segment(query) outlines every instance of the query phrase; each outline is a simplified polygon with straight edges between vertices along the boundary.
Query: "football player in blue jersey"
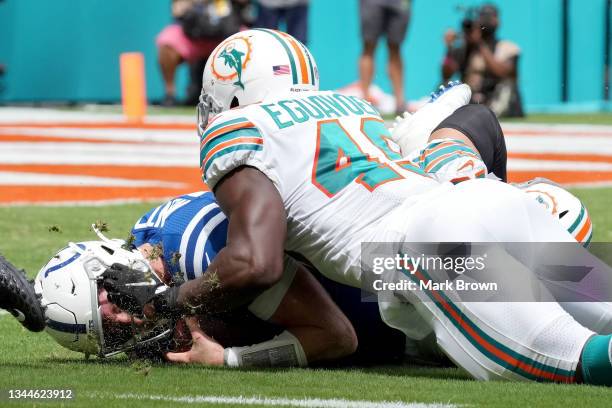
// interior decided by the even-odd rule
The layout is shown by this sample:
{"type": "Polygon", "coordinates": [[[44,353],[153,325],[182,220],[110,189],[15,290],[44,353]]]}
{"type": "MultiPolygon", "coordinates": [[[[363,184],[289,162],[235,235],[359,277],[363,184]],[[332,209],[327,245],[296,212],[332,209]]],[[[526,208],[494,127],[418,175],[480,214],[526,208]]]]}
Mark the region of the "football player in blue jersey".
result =
{"type": "MultiPolygon", "coordinates": [[[[201,276],[208,270],[208,266],[227,242],[228,220],[219,208],[211,192],[197,192],[172,199],[150,210],[137,221],[131,231],[133,243],[140,251],[146,254],[150,264],[166,282],[192,280],[201,276]]],[[[379,315],[377,303],[364,301],[360,290],[336,283],[322,275],[302,258],[301,267],[309,270],[351,322],[357,335],[358,351],[349,357],[336,353],[335,359],[346,357],[342,362],[354,364],[385,363],[402,360],[406,349],[406,338],[402,333],[384,324],[379,315]]],[[[223,320],[221,327],[202,318],[200,322],[207,336],[203,338],[199,329],[189,326],[197,332],[195,341],[200,343],[189,352],[181,354],[169,354],[168,358],[173,361],[211,361],[209,356],[196,356],[202,350],[211,351],[210,338],[223,339],[227,346],[238,338],[241,342],[253,343],[274,332],[270,326],[257,319],[253,319],[251,314],[221,315],[217,320],[223,320]]],[[[327,325],[324,336],[344,336],[339,331],[344,330],[316,317],[315,322],[303,321],[302,314],[292,313],[292,321],[283,320],[286,329],[291,331],[292,327],[309,324],[327,325]]],[[[320,308],[324,305],[319,303],[316,308],[324,315],[337,313],[335,307],[328,312],[320,308]]],[[[318,337],[322,344],[337,347],[332,341],[325,342],[323,337],[318,337]]],[[[308,283],[310,278],[299,277],[308,283]]],[[[117,311],[117,316],[126,316],[117,311]]],[[[280,319],[272,319],[276,324],[280,319]]],[[[329,355],[335,354],[330,350],[329,355]]]]}
{"type": "MultiPolygon", "coordinates": [[[[175,334],[176,346],[180,350],[183,343],[191,346],[181,352],[171,352],[165,355],[167,361],[235,366],[262,366],[305,365],[339,359],[352,354],[357,346],[357,340],[351,324],[312,275],[291,258],[286,255],[283,276],[278,283],[258,296],[245,308],[230,313],[220,310],[215,313],[204,313],[184,319],[188,330],[180,325],[175,334]],[[310,313],[316,306],[318,314],[310,313]]],[[[198,279],[206,273],[210,280],[215,280],[215,271],[209,270],[209,264],[227,244],[228,221],[211,192],[196,192],[175,198],[149,211],[138,220],[131,231],[133,244],[145,256],[155,273],[168,285],[198,279]]],[[[125,316],[125,312],[115,309],[107,316],[116,323],[122,323],[116,316],[125,316]]]]}
{"type": "Polygon", "coordinates": [[[227,244],[228,221],[210,192],[195,192],[172,199],[152,209],[137,220],[128,241],[109,239],[96,229],[100,241],[72,243],[58,252],[41,270],[36,278],[35,287],[45,311],[46,330],[59,344],[72,350],[104,357],[123,352],[137,358],[163,358],[172,362],[235,366],[271,366],[337,364],[377,364],[403,361],[407,341],[404,334],[382,323],[376,302],[363,302],[360,290],[336,283],[324,277],[310,266],[286,257],[283,276],[278,283],[258,296],[248,306],[231,311],[203,312],[189,316],[155,317],[145,312],[144,316],[128,313],[130,305],[121,308],[111,302],[113,296],[102,287],[100,276],[105,269],[125,274],[136,268],[154,272],[144,283],[157,282],[157,289],[201,278],[216,279],[209,265],[227,244]]]}

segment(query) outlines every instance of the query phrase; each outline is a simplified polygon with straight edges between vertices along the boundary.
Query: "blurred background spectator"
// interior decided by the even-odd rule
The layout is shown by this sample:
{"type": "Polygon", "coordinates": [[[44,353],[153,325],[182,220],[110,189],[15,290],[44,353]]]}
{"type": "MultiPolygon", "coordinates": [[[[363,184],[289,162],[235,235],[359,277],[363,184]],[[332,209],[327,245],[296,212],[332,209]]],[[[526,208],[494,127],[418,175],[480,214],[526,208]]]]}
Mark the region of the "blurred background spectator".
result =
{"type": "Polygon", "coordinates": [[[395,102],[395,109],[397,113],[403,113],[406,107],[404,96],[403,65],[400,49],[406,33],[410,17],[410,0],[360,0],[360,15],[362,39],[363,40],[362,53],[359,63],[361,93],[365,99],[372,101],[370,90],[374,74],[374,55],[379,38],[383,35],[386,37],[388,50],[388,72],[392,85],[395,102]]]}
{"type": "Polygon", "coordinates": [[[164,84],[165,96],[162,102],[164,106],[177,106],[175,77],[177,66],[186,61],[190,67],[190,80],[184,104],[195,105],[201,88],[201,76],[206,60],[222,39],[240,30],[245,21],[245,9],[248,5],[248,0],[172,0],[172,14],[174,21],[160,32],[156,39],[158,50],[158,58],[164,84]]]}
{"type": "Polygon", "coordinates": [[[296,38],[306,45],[308,34],[307,28],[308,24],[308,6],[309,0],[259,0],[258,14],[256,24],[259,27],[273,29],[277,29],[281,28],[281,22],[285,26],[283,30],[296,38]]]}
{"type": "Polygon", "coordinates": [[[505,40],[499,40],[496,36],[496,32],[499,25],[499,15],[497,7],[492,4],[486,4],[477,9],[468,9],[462,24],[462,38],[458,38],[457,33],[451,29],[446,32],[444,38],[447,47],[447,51],[442,68],[443,83],[447,81],[458,71],[462,81],[470,85],[473,91],[472,102],[485,104],[493,110],[497,116],[514,117],[523,115],[523,109],[517,84],[518,74],[517,70],[520,53],[520,49],[515,43],[505,40]]]}

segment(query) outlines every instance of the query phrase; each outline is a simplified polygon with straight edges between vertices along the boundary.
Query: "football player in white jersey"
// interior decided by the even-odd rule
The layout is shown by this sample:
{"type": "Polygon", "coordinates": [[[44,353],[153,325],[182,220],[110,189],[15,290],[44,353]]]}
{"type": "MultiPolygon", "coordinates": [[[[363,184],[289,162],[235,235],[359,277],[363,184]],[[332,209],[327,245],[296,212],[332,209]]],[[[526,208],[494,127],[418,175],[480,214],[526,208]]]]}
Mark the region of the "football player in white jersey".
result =
{"type": "MultiPolygon", "coordinates": [[[[398,162],[399,154],[391,149],[389,133],[376,110],[364,100],[318,90],[318,72],[311,53],[292,37],[277,31],[258,29],[239,33],[223,41],[213,53],[205,68],[200,110],[201,162],[203,175],[229,219],[228,242],[208,268],[219,276],[215,285],[200,278],[148,298],[137,293],[129,283],[108,275],[104,285],[116,299],[127,299],[141,306],[152,300],[158,314],[177,309],[187,313],[209,308],[232,307],[245,303],[281,279],[284,249],[300,253],[325,275],[339,282],[358,287],[372,274],[369,265],[361,266],[361,245],[366,242],[496,242],[507,258],[507,266],[516,280],[533,280],[526,259],[534,254],[523,253],[509,242],[573,242],[572,236],[550,217],[544,217],[540,206],[517,188],[492,180],[478,179],[456,184],[438,182],[411,162],[398,162]]],[[[456,302],[450,290],[427,289],[420,292],[395,291],[396,301],[380,305],[386,323],[410,332],[403,318],[404,305],[412,305],[428,327],[435,332],[439,346],[452,360],[476,378],[612,384],[612,364],[609,353],[611,336],[599,335],[579,324],[556,301],[537,302],[528,296],[526,302],[456,302]]],[[[413,278],[421,282],[433,282],[425,270],[414,270],[413,278]]]]}

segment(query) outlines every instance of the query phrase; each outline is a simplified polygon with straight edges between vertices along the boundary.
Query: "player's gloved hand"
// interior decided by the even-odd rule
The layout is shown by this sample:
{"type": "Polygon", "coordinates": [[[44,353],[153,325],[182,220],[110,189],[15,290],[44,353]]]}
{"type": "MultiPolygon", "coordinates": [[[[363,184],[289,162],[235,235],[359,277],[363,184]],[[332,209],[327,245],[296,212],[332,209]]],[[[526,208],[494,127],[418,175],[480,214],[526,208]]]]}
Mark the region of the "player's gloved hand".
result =
{"type": "Polygon", "coordinates": [[[102,284],[108,293],[108,300],[129,313],[138,316],[144,316],[145,305],[152,304],[155,309],[155,315],[168,317],[180,314],[177,306],[178,286],[169,287],[153,277],[152,272],[148,271],[135,270],[125,265],[115,263],[108,268],[102,275],[103,280],[102,284]]]}

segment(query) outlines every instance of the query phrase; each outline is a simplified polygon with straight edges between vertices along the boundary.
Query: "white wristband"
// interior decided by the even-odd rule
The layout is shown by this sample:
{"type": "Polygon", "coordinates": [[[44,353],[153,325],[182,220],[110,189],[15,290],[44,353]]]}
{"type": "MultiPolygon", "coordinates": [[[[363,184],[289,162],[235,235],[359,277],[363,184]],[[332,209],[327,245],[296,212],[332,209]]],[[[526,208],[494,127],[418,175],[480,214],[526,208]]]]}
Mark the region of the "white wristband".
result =
{"type": "Polygon", "coordinates": [[[244,367],[248,366],[261,367],[296,366],[307,366],[307,359],[305,353],[298,339],[286,330],[284,332],[270,340],[250,346],[227,348],[224,351],[224,362],[226,366],[233,367],[244,367]]]}

